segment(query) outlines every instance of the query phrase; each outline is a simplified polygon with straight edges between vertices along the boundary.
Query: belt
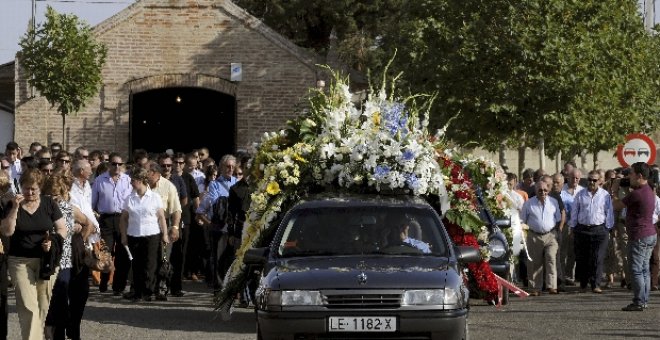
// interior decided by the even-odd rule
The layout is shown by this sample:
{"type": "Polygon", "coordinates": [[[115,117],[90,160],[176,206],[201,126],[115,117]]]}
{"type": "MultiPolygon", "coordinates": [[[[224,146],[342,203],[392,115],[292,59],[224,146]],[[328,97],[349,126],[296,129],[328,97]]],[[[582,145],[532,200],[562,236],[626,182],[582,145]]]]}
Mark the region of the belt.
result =
{"type": "Polygon", "coordinates": [[[604,222],[603,224],[593,225],[591,225],[577,224],[576,227],[587,229],[590,229],[599,227],[603,227],[605,226],[604,222]]]}
{"type": "Polygon", "coordinates": [[[122,214],[120,213],[100,213],[100,216],[104,216],[108,217],[113,216],[119,216],[122,214]]]}
{"type": "Polygon", "coordinates": [[[538,235],[545,235],[554,231],[555,231],[556,228],[552,228],[552,229],[548,231],[543,233],[535,231],[531,229],[528,230],[538,235]]]}

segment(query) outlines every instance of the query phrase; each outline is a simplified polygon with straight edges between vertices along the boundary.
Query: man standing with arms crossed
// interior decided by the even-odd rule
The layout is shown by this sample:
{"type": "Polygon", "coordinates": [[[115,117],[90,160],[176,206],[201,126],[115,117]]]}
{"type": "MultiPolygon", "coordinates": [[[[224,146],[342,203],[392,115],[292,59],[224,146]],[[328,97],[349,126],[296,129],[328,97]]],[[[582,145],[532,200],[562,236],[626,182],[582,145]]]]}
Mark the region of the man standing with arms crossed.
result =
{"type": "Polygon", "coordinates": [[[628,240],[627,250],[631,276],[628,280],[632,283],[633,297],[632,303],[621,309],[625,311],[642,311],[647,308],[650,292],[650,259],[652,251],[657,241],[657,233],[653,221],[653,216],[655,208],[655,195],[648,183],[650,172],[649,165],[640,161],[632,165],[629,177],[631,186],[634,190],[620,201],[615,198],[615,204],[619,206],[623,205],[626,209],[626,218],[625,223],[628,240]]]}

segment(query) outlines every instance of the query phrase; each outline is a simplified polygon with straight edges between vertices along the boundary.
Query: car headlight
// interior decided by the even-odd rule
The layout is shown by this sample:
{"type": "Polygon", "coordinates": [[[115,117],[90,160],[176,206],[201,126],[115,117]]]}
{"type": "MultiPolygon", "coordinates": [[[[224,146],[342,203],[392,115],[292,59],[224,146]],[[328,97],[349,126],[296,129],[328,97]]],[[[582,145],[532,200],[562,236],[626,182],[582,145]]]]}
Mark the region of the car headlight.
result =
{"type": "Polygon", "coordinates": [[[281,291],[281,306],[316,306],[323,305],[323,303],[320,291],[314,291],[297,290],[293,291],[281,291]]]}
{"type": "Polygon", "coordinates": [[[506,253],[506,247],[505,245],[500,239],[496,238],[491,238],[488,247],[490,254],[492,258],[499,258],[503,257],[506,253]]]}
{"type": "Polygon", "coordinates": [[[404,293],[402,305],[410,306],[419,305],[452,305],[457,304],[459,300],[457,292],[453,289],[448,288],[444,289],[418,290],[408,290],[404,293]]]}

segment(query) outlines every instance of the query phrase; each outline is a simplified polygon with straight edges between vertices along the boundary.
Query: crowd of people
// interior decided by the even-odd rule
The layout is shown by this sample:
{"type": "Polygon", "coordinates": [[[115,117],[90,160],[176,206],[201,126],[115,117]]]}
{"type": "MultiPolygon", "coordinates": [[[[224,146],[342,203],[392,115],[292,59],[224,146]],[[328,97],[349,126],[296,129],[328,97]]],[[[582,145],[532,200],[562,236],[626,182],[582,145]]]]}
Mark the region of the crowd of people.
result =
{"type": "Polygon", "coordinates": [[[544,291],[550,294],[558,294],[570,286],[579,285],[580,292],[603,293],[605,289],[614,287],[617,278],[621,286],[633,291],[632,303],[621,309],[625,311],[643,311],[647,309],[650,292],[659,290],[659,269],[660,265],[657,222],[660,216],[659,179],[657,167],[640,162],[626,168],[587,171],[587,176],[583,178],[583,172],[572,162],[567,162],[560,173],[549,175],[542,169],[526,169],[522,174],[522,181],[513,173],[506,174],[514,212],[512,218],[521,225],[527,236],[514,237],[514,249],[519,249],[518,264],[513,272],[514,279],[528,287],[531,296],[539,296],[544,291]]]}
{"type": "MultiPolygon", "coordinates": [[[[128,161],[119,153],[80,147],[69,153],[58,142],[47,146],[33,142],[25,155],[17,143],[9,142],[0,158],[0,338],[7,338],[7,289],[10,284],[15,287],[17,312],[23,339],[80,339],[80,325],[91,284],[98,286],[98,290],[133,302],[159,300],[184,296],[182,280],[204,282],[213,290],[221,289],[224,276],[240,243],[245,214],[251,204],[247,170],[249,154],[225,155],[216,163],[206,147],[186,153],[170,151],[154,155],[140,149],[134,150],[128,161]],[[98,272],[89,269],[82,259],[95,243],[104,243],[112,251],[114,271],[98,272]]],[[[570,161],[559,174],[549,175],[541,169],[523,171],[521,183],[515,174],[507,173],[510,198],[527,236],[519,237],[521,248],[514,280],[523,282],[534,296],[561,293],[570,285],[579,285],[580,291],[601,294],[617,281],[633,291],[633,301],[623,311],[642,311],[647,309],[650,290],[658,290],[659,267],[656,223],[660,214],[660,199],[654,192],[658,183],[658,170],[643,163],[635,163],[628,169],[590,170],[586,176],[570,161]]],[[[241,294],[239,302],[246,305],[250,294],[241,294]]]]}
{"type": "MultiPolygon", "coordinates": [[[[129,162],[119,153],[88,149],[82,146],[69,153],[58,142],[48,146],[33,142],[25,154],[17,143],[9,142],[0,157],[0,219],[0,338],[7,338],[7,289],[13,284],[16,294],[16,308],[23,339],[81,339],[80,326],[91,285],[96,285],[101,293],[113,294],[133,302],[159,300],[183,296],[182,283],[184,279],[206,283],[213,290],[221,289],[224,274],[233,260],[234,252],[240,241],[245,214],[250,202],[247,171],[243,173],[249,161],[248,153],[222,156],[217,165],[206,147],[186,153],[169,151],[154,155],[140,149],[134,150],[129,162]],[[95,272],[86,266],[84,259],[96,243],[105,245],[112,251],[114,270],[106,272],[95,272]]],[[[241,303],[246,305],[248,296],[241,296],[241,303]]]]}

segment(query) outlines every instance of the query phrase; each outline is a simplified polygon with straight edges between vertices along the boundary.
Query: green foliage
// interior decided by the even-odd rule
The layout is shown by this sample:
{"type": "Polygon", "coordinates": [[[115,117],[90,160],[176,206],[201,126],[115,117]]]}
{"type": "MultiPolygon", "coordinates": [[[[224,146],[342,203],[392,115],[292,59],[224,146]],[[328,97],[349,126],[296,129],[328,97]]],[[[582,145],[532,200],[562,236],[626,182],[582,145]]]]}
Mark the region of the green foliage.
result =
{"type": "Polygon", "coordinates": [[[353,0],[324,1],[320,0],[235,0],[235,2],[296,43],[325,55],[333,45],[343,61],[359,70],[370,70],[379,75],[398,49],[398,56],[390,69],[390,75],[403,74],[399,81],[400,87],[407,87],[411,93],[438,93],[431,115],[431,125],[440,128],[451,120],[446,136],[460,145],[477,145],[492,151],[498,150],[503,143],[510,147],[536,145],[539,139],[544,138],[546,152],[551,155],[561,151],[566,154],[611,149],[623,140],[624,135],[633,132],[650,132],[660,120],[660,35],[645,32],[636,0],[378,0],[365,1],[353,0]]]}
{"type": "Polygon", "coordinates": [[[70,113],[77,113],[85,104],[87,100],[98,93],[102,82],[101,70],[106,58],[107,48],[102,44],[95,41],[92,30],[89,25],[79,20],[75,15],[59,14],[49,6],[46,13],[46,21],[34,29],[30,29],[20,40],[21,51],[19,59],[21,65],[26,72],[30,85],[37,89],[60,114],[64,117],[70,113]]]}
{"type": "Polygon", "coordinates": [[[396,59],[394,71],[405,71],[402,78],[414,92],[437,91],[438,95],[432,121],[439,127],[456,115],[447,132],[448,137],[462,145],[474,143],[495,152],[503,141],[510,146],[535,145],[539,139],[544,137],[547,153],[585,149],[594,151],[613,148],[628,132],[647,131],[658,121],[658,64],[660,56],[657,37],[645,32],[634,0],[579,1],[551,0],[504,1],[500,0],[464,1],[460,0],[409,1],[402,9],[402,17],[383,34],[382,45],[390,53],[396,49],[404,58],[396,59]]]}

